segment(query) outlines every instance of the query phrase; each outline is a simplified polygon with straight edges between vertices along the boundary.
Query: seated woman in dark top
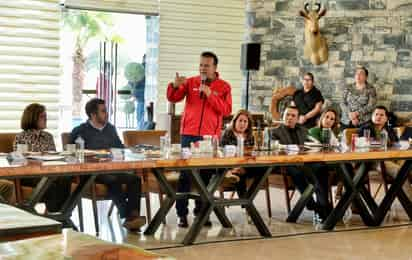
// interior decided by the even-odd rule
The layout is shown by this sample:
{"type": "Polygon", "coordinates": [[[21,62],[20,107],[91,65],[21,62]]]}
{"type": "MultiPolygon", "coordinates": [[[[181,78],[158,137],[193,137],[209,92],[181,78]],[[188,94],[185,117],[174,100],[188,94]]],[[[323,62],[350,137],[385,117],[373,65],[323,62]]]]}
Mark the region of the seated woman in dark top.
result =
{"type": "MultiPolygon", "coordinates": [[[[241,136],[244,140],[244,147],[254,147],[254,139],[253,132],[252,128],[253,124],[252,118],[249,112],[245,110],[239,110],[233,118],[231,122],[229,127],[223,132],[220,142],[222,146],[229,145],[237,145],[237,138],[241,136]]],[[[225,177],[233,179],[236,184],[236,189],[240,198],[244,195],[246,191],[246,182],[247,178],[252,177],[256,172],[265,170],[261,167],[254,167],[242,168],[238,167],[228,170],[225,177]]]]}
{"type": "Polygon", "coordinates": [[[357,134],[361,137],[364,136],[365,130],[370,130],[370,138],[380,141],[381,137],[381,132],[386,131],[388,138],[387,142],[388,146],[392,145],[394,143],[399,141],[397,136],[394,130],[388,126],[387,121],[388,123],[388,111],[386,107],[382,106],[377,106],[372,113],[372,119],[368,122],[360,127],[357,134]]]}
{"type": "MultiPolygon", "coordinates": [[[[373,111],[371,121],[370,121],[359,129],[359,136],[363,136],[366,129],[370,130],[370,137],[376,140],[380,140],[381,136],[381,132],[386,131],[388,136],[387,145],[390,146],[399,141],[397,136],[393,128],[389,127],[387,123],[388,121],[388,111],[386,107],[382,106],[377,106],[373,111]]],[[[404,161],[383,161],[386,169],[386,173],[395,178],[398,172],[404,161]]],[[[412,199],[412,188],[411,184],[408,179],[403,186],[403,189],[410,199],[412,199]]],[[[370,167],[374,167],[376,165],[370,164],[369,168],[370,167]]]]}
{"type": "MultiPolygon", "coordinates": [[[[40,104],[34,103],[27,106],[24,110],[21,120],[21,127],[24,131],[16,135],[14,143],[14,150],[16,150],[18,144],[27,144],[31,152],[37,152],[56,151],[53,135],[43,130],[47,128],[47,120],[46,107],[40,104]]],[[[59,211],[61,207],[70,193],[71,177],[60,177],[49,188],[44,196],[44,200],[46,204],[46,207],[49,212],[54,212],[59,211]]],[[[21,180],[21,185],[35,187],[40,180],[39,178],[25,178],[21,180]]]]}

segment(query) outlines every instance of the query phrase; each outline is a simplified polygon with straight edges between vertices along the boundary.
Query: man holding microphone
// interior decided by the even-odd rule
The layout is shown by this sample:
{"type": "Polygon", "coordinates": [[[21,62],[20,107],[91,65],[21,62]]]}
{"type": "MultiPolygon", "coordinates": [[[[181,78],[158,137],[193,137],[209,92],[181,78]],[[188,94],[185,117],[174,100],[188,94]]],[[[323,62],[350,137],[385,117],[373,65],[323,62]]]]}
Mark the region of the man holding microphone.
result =
{"type": "MultiPolygon", "coordinates": [[[[177,72],[174,82],[169,83],[167,90],[167,98],[169,102],[176,103],[185,99],[185,106],[181,120],[180,130],[182,147],[190,147],[190,143],[202,140],[204,135],[208,135],[220,137],[221,130],[223,122],[223,117],[231,114],[232,107],[231,86],[225,81],[221,79],[217,71],[218,59],[214,53],[210,52],[203,52],[200,57],[199,71],[200,75],[188,78],[181,76],[177,72]]],[[[188,222],[187,218],[188,212],[188,199],[178,199],[176,203],[177,214],[179,218],[179,227],[188,227],[188,222]]],[[[179,178],[177,192],[190,192],[191,188],[191,173],[186,171],[182,171],[179,178]]],[[[196,206],[194,210],[195,215],[199,213],[201,208],[200,201],[196,201],[196,206]]],[[[207,183],[211,175],[202,174],[202,178],[207,183]]],[[[210,226],[212,222],[208,221],[206,225],[210,226]]]]}

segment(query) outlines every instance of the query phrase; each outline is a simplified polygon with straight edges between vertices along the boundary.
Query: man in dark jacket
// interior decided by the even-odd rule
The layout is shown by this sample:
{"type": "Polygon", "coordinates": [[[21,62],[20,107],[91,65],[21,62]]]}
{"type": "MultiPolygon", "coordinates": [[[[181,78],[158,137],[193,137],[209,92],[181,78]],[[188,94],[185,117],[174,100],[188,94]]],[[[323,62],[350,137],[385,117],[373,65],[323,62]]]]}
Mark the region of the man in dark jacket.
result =
{"type": "MultiPolygon", "coordinates": [[[[306,207],[310,210],[315,210],[319,215],[321,219],[325,220],[331,209],[331,206],[328,200],[328,177],[327,170],[324,170],[325,166],[321,164],[317,164],[313,163],[305,166],[286,166],[286,171],[292,178],[295,185],[301,194],[303,193],[310,182],[314,184],[317,197],[317,203],[311,198],[306,207]]],[[[280,144],[287,145],[296,145],[300,146],[303,145],[307,137],[307,129],[302,126],[303,125],[298,124],[299,112],[298,108],[294,106],[290,106],[285,109],[283,118],[284,123],[272,131],[272,139],[279,140],[280,144]]]]}
{"type": "MultiPolygon", "coordinates": [[[[135,231],[145,224],[145,217],[139,215],[141,188],[141,181],[139,177],[133,174],[123,173],[117,174],[104,174],[96,176],[96,182],[107,185],[109,195],[117,207],[121,218],[125,218],[124,227],[131,231],[135,231]],[[123,183],[127,186],[127,191],[123,193],[122,188],[123,183]]],[[[70,138],[70,142],[75,143],[77,138],[80,137],[85,141],[85,149],[99,149],[122,148],[124,147],[118,135],[115,127],[108,122],[108,114],[106,110],[105,101],[101,99],[95,98],[86,103],[86,113],[89,119],[84,123],[72,130],[70,138]]]]}
{"type": "MultiPolygon", "coordinates": [[[[228,82],[221,79],[217,71],[218,59],[214,53],[210,52],[203,52],[200,57],[199,71],[200,75],[188,78],[180,76],[177,72],[174,82],[169,83],[167,90],[167,97],[168,101],[175,103],[179,102],[185,99],[185,108],[182,116],[180,129],[181,133],[181,143],[182,147],[190,147],[190,143],[202,140],[205,135],[215,136],[219,139],[222,126],[223,117],[231,114],[232,106],[231,88],[228,82]]],[[[179,218],[179,227],[188,227],[187,215],[188,215],[188,199],[177,199],[176,204],[177,214],[179,218]]],[[[191,189],[191,173],[186,171],[182,171],[179,178],[177,192],[189,192],[191,189]]],[[[194,212],[196,214],[200,211],[201,205],[197,200],[194,212]]],[[[211,174],[201,174],[207,184],[211,174]]],[[[209,220],[206,225],[211,225],[209,220]]]]}

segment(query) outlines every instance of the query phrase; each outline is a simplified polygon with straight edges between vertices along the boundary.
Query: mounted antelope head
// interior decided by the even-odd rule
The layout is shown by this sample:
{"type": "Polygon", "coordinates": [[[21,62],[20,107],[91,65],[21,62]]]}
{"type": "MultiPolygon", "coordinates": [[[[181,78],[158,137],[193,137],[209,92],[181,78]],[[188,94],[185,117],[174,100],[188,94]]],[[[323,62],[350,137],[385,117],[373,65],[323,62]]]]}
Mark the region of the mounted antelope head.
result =
{"type": "Polygon", "coordinates": [[[304,56],[312,62],[312,64],[318,65],[323,63],[328,60],[328,49],[326,39],[320,35],[319,23],[319,19],[326,14],[326,9],[321,9],[321,3],[315,3],[316,9],[314,10],[308,8],[310,7],[309,3],[306,3],[303,10],[300,11],[300,16],[304,17],[305,25],[305,37],[304,56]]]}

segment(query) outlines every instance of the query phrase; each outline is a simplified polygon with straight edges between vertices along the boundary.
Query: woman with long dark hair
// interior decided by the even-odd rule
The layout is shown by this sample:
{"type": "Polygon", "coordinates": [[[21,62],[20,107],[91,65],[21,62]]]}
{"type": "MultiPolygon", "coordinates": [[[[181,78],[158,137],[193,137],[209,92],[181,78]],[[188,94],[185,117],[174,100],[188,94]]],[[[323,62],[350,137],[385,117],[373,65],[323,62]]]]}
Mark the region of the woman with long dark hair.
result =
{"type": "MultiPolygon", "coordinates": [[[[253,133],[253,121],[250,113],[246,110],[240,109],[234,116],[231,122],[229,127],[223,132],[220,142],[222,146],[229,145],[237,145],[237,141],[239,137],[243,138],[245,147],[253,147],[255,143],[253,133]]],[[[236,190],[241,198],[246,192],[246,183],[247,179],[253,177],[254,173],[258,171],[262,171],[265,169],[261,167],[251,167],[245,168],[237,167],[227,171],[225,177],[229,179],[235,183],[236,190]]]]}

